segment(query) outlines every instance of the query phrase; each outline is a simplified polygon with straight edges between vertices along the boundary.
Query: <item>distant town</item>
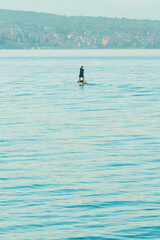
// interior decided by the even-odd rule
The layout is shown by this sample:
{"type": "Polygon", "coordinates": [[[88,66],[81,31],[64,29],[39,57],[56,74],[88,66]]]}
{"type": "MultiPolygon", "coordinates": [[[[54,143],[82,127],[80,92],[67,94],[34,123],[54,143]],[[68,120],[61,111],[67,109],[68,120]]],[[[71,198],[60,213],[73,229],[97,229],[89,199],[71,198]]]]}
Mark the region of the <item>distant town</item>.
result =
{"type": "Polygon", "coordinates": [[[0,9],[0,49],[78,49],[110,49],[115,48],[119,49],[128,48],[137,48],[156,49],[160,48],[160,21],[142,20],[135,20],[123,18],[122,19],[114,18],[92,17],[69,17],[52,14],[6,10],[0,9]]]}

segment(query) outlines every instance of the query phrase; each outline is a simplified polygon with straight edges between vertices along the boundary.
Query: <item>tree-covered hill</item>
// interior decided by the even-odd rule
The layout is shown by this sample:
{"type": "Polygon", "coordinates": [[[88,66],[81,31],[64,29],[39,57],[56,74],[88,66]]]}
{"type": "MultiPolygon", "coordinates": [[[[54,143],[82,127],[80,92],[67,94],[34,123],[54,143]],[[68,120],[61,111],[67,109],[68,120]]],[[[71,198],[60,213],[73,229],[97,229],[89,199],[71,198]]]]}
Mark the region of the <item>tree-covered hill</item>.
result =
{"type": "Polygon", "coordinates": [[[122,18],[123,19],[100,17],[89,17],[75,16],[69,17],[52,14],[32,12],[7,10],[0,9],[0,48],[73,48],[160,48],[160,21],[142,20],[137,20],[122,18]]]}

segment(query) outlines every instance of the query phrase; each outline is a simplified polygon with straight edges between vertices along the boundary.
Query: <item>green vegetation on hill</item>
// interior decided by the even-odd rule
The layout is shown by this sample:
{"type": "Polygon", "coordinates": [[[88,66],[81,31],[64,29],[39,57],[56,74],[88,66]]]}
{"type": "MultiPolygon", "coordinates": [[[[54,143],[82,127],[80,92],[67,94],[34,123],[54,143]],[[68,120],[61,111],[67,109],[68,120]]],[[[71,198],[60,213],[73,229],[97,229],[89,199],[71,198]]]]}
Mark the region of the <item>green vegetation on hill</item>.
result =
{"type": "Polygon", "coordinates": [[[142,20],[135,20],[123,18],[121,19],[115,18],[74,16],[70,17],[52,14],[31,12],[6,10],[2,9],[0,11],[0,49],[7,48],[160,48],[160,21],[142,20]]]}

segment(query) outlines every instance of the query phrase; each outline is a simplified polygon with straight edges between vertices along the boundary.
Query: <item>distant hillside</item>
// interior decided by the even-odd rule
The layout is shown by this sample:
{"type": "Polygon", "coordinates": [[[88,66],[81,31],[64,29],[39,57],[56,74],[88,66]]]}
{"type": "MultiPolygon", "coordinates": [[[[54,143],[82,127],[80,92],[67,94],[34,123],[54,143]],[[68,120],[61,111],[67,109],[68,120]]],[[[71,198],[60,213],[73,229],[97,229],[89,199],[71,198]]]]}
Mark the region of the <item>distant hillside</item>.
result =
{"type": "Polygon", "coordinates": [[[0,49],[7,48],[160,48],[160,21],[142,20],[133,20],[124,18],[120,19],[116,18],[94,17],[74,17],[61,16],[53,14],[30,12],[6,10],[0,9],[0,49]]]}

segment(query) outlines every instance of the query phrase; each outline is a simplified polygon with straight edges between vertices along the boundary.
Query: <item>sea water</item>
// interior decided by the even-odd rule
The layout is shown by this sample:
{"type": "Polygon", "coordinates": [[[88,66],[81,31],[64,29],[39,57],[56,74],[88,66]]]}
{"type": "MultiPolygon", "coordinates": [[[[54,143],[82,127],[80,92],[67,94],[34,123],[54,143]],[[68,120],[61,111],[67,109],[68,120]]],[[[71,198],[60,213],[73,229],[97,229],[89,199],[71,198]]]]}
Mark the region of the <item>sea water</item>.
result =
{"type": "Polygon", "coordinates": [[[86,239],[99,239],[160,239],[160,50],[58,50],[52,51],[34,50],[4,51],[0,50],[0,57],[0,239],[11,240],[86,239]],[[77,83],[80,65],[84,66],[87,85],[81,87],[77,83]]]}

